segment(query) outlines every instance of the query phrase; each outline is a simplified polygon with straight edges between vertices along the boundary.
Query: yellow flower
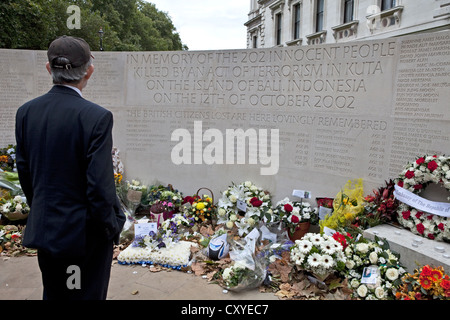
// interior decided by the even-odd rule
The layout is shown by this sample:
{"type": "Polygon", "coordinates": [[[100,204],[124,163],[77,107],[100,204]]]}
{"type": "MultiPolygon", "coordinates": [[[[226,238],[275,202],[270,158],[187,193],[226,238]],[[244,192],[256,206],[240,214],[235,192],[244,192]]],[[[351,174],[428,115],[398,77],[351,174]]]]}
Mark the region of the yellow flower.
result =
{"type": "Polygon", "coordinates": [[[201,210],[205,208],[205,204],[203,202],[199,202],[198,204],[197,202],[196,208],[199,210],[201,210]]]}

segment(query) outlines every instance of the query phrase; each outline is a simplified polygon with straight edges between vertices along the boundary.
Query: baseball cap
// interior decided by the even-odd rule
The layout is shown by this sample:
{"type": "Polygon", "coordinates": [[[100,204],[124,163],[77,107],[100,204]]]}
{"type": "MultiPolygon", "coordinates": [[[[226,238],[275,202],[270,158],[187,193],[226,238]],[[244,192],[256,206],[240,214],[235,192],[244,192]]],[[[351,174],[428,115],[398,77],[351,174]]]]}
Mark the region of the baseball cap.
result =
{"type": "Polygon", "coordinates": [[[84,39],[75,37],[68,36],[64,35],[54,40],[50,45],[47,54],[49,63],[52,68],[69,69],[80,67],[88,62],[92,56],[89,45],[84,39]],[[59,57],[63,57],[69,60],[70,63],[62,65],[58,65],[54,60],[59,57]]]}

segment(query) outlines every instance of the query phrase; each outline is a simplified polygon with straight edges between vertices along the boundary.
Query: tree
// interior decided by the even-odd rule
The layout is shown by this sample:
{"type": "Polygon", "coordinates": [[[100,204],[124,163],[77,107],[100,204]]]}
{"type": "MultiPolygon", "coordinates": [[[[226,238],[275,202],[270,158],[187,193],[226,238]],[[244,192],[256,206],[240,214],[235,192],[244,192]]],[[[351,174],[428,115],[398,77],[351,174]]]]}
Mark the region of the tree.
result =
{"type": "Polygon", "coordinates": [[[65,34],[84,38],[90,45],[92,50],[97,52],[100,48],[98,31],[102,28],[104,32],[103,43],[103,49],[110,51],[144,51],[177,50],[188,49],[182,42],[171,20],[167,14],[157,9],[154,4],[148,3],[141,0],[3,0],[0,4],[0,48],[35,49],[46,50],[51,41],[57,37],[65,34]],[[79,29],[69,29],[67,21],[70,16],[66,9],[71,5],[77,5],[80,9],[80,18],[81,24],[79,29]]]}

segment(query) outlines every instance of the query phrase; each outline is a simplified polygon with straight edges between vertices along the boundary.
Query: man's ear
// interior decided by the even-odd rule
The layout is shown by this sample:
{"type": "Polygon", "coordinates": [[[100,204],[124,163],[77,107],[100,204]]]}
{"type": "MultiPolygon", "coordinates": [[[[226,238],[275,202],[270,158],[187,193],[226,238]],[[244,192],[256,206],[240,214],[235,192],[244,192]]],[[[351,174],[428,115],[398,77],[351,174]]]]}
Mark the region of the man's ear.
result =
{"type": "Polygon", "coordinates": [[[86,72],[85,79],[88,80],[92,75],[94,71],[94,69],[95,69],[93,64],[91,64],[88,68],[86,72]]]}
{"type": "Polygon", "coordinates": [[[51,75],[51,69],[50,64],[48,61],[46,64],[46,68],[50,75],[51,75]]]}

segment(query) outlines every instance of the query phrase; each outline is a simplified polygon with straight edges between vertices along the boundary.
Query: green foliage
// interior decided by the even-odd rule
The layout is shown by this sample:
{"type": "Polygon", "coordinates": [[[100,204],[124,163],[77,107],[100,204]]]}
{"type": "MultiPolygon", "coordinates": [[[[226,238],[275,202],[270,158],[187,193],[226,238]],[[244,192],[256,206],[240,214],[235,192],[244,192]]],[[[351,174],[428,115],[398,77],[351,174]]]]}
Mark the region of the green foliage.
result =
{"type": "Polygon", "coordinates": [[[51,41],[64,34],[83,38],[91,45],[91,50],[96,51],[100,50],[100,40],[98,31],[102,28],[104,32],[103,39],[103,49],[109,51],[167,51],[188,49],[182,43],[180,37],[167,13],[158,10],[155,5],[141,0],[1,0],[0,5],[0,48],[25,49],[46,50],[51,41]],[[81,12],[80,19],[81,29],[69,29],[66,22],[72,13],[67,13],[67,8],[71,5],[77,5],[81,12]]]}

